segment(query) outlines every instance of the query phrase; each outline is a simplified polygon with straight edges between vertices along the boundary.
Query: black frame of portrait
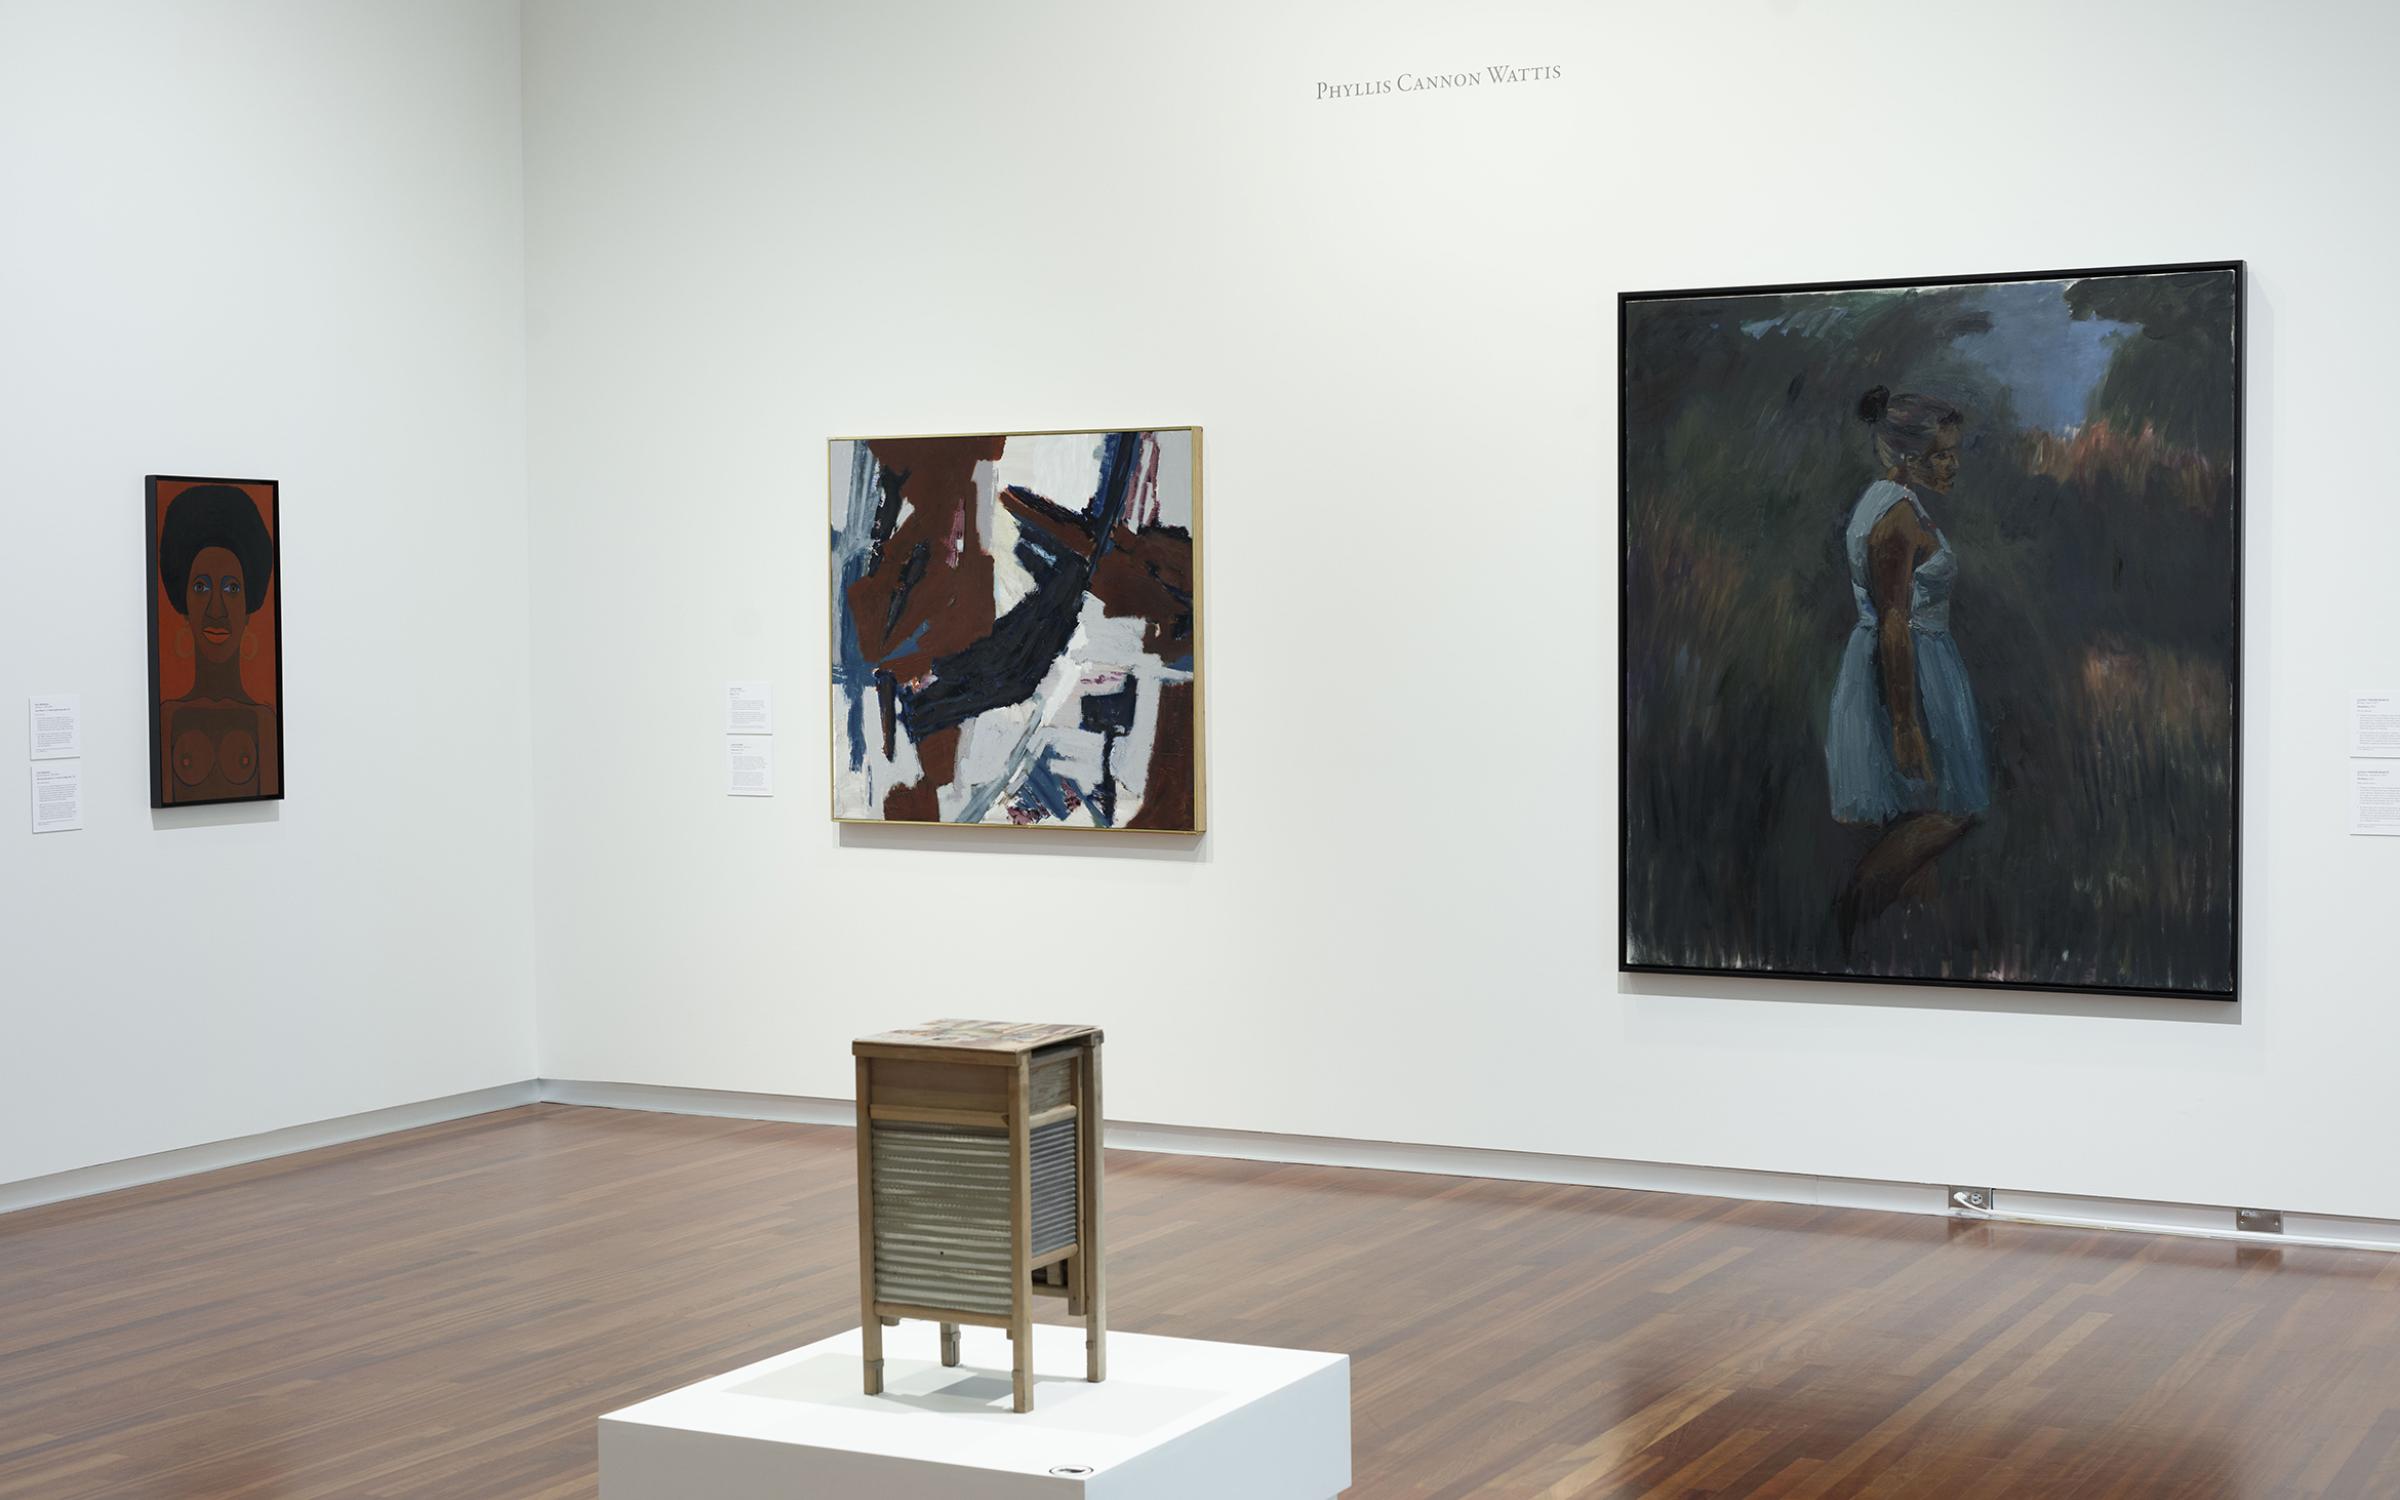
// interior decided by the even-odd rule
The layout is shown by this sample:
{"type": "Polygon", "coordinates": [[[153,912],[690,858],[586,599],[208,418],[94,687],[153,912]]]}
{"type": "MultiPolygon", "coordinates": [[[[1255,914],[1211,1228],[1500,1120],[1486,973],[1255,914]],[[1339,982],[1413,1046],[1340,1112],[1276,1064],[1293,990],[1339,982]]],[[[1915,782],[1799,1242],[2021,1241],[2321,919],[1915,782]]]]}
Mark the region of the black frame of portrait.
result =
{"type": "Polygon", "coordinates": [[[1618,581],[1618,970],[1622,973],[1707,976],[2054,994],[2155,997],[2234,1003],[2242,998],[2243,847],[2242,692],[2245,673],[2244,554],[2246,550],[2247,368],[2247,261],[2237,259],[2007,272],[1632,291],[1618,293],[1616,358],[1619,576],[1618,581]],[[1630,553],[1628,319],[1633,304],[1703,298],[1986,285],[2221,271],[2233,276],[2234,419],[2232,480],[2234,669],[2230,695],[2232,923],[2228,988],[2221,990],[2124,985],[2076,986],[2024,981],[1882,975],[1810,970],[1718,967],[1638,963],[1630,961],[1630,798],[1628,718],[1629,645],[1628,572],[1630,553]]]}
{"type": "Polygon", "coordinates": [[[148,740],[146,756],[150,769],[151,808],[212,807],[284,800],[288,786],[289,750],[286,718],[282,627],[284,619],[284,573],[281,553],[282,527],[279,481],[268,479],[156,474],[145,476],[144,533],[143,551],[147,600],[148,740]],[[162,586],[158,577],[159,490],[161,485],[213,484],[264,487],[269,493],[270,527],[274,605],[272,621],[275,668],[275,726],[277,741],[277,790],[248,796],[170,802],[166,795],[167,764],[159,744],[162,731],[161,668],[158,645],[162,586]]]}

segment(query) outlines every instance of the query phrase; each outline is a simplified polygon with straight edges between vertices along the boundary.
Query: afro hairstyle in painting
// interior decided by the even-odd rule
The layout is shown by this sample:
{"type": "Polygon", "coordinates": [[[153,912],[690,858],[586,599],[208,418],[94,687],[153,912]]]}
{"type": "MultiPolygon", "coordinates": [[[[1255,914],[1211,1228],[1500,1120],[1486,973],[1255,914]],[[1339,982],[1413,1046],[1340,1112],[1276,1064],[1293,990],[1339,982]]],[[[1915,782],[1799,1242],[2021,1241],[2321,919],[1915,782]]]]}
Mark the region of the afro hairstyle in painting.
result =
{"type": "Polygon", "coordinates": [[[275,545],[255,502],[241,489],[226,484],[201,484],[183,490],[168,503],[159,546],[159,573],[167,598],[180,613],[184,611],[191,566],[200,552],[215,545],[233,553],[241,568],[249,609],[256,611],[264,606],[274,569],[275,545]]]}

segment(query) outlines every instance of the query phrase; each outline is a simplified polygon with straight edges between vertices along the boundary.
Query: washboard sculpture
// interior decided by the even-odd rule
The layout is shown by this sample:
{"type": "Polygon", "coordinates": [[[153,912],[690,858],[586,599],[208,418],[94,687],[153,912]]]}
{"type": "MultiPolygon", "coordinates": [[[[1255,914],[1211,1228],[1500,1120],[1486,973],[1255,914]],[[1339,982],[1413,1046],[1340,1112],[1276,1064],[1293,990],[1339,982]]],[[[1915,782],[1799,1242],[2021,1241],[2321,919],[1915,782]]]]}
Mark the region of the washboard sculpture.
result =
{"type": "Polygon", "coordinates": [[[1013,1344],[1014,1410],[1032,1410],[1032,1300],[1037,1294],[1064,1297],[1069,1315],[1086,1323],[1088,1380],[1105,1380],[1105,1309],[1101,1233],[1101,1030],[1092,1026],[944,1020],[856,1040],[864,1389],[869,1396],[883,1393],[883,1328],[908,1317],[941,1323],[941,1363],[958,1366],[961,1324],[1004,1328],[1013,1344]]]}

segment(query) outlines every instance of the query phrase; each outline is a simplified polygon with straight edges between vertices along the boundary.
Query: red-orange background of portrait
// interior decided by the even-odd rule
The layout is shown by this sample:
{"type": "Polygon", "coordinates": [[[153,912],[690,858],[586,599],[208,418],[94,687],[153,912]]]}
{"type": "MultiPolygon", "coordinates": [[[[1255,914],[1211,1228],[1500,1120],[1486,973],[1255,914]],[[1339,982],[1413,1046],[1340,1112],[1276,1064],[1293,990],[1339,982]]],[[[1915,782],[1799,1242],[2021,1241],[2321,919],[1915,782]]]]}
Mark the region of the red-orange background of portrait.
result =
{"type": "MultiPolygon", "coordinates": [[[[193,481],[158,484],[158,502],[148,543],[151,585],[158,593],[158,637],[153,646],[159,665],[159,699],[163,702],[179,699],[193,690],[197,660],[188,640],[188,622],[158,576],[159,551],[165,521],[175,498],[195,485],[193,481]]],[[[243,689],[259,704],[277,703],[277,618],[283,582],[279,563],[263,604],[249,615],[241,669],[243,689]]],[[[276,537],[277,518],[271,501],[272,487],[264,485],[235,485],[257,508],[271,538],[276,537]]]]}

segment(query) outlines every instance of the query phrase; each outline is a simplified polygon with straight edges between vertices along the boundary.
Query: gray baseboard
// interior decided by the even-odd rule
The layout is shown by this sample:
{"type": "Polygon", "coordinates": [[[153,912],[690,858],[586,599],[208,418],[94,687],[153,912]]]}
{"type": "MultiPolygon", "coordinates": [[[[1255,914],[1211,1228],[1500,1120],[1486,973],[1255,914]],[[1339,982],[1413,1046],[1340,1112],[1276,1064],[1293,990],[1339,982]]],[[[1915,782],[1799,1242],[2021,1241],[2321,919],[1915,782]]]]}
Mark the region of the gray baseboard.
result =
{"type": "Polygon", "coordinates": [[[542,1097],[538,1080],[525,1080],[490,1088],[316,1122],[0,1184],[0,1214],[206,1172],[539,1102],[542,1097]]]}
{"type": "MultiPolygon", "coordinates": [[[[1566,1184],[1931,1215],[1950,1214],[1945,1185],[1566,1155],[1111,1121],[1106,1143],[1119,1150],[1566,1184]]],[[[0,1185],[0,1213],[194,1174],[536,1102],[847,1127],[855,1117],[849,1100],[600,1081],[540,1079],[0,1185]]],[[[2233,1228],[2234,1207],[2059,1194],[1997,1186],[1993,1213],[1971,1217],[2131,1232],[2217,1238],[2266,1245],[2308,1245],[2400,1252],[2400,1221],[2284,1210],[2282,1235],[2246,1233],[2233,1228]]]]}
{"type": "MultiPolygon", "coordinates": [[[[1948,1185],[1540,1153],[1110,1121],[1106,1139],[1112,1149],[1272,1162],[1568,1184],[1931,1215],[1949,1215],[1948,1185]]],[[[2001,1186],[1995,1196],[1995,1212],[1961,1217],[2232,1240],[2263,1245],[2308,1245],[2400,1252],[2400,1221],[2284,1211],[2284,1234],[2253,1234],[2234,1228],[2234,1207],[2046,1193],[2001,1186]]],[[[841,1126],[853,1124],[855,1107],[847,1100],[546,1078],[541,1085],[545,1102],[841,1126]]]]}

